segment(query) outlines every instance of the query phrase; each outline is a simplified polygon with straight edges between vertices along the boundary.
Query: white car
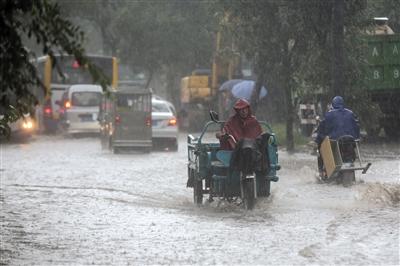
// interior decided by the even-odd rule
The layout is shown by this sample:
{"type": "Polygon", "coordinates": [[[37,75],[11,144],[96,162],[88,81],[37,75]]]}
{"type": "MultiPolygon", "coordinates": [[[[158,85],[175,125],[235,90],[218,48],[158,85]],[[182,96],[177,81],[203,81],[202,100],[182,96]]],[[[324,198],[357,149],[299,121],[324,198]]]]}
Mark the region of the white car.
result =
{"type": "Polygon", "coordinates": [[[73,85],[67,89],[59,103],[62,107],[60,110],[60,119],[61,125],[65,132],[69,134],[84,133],[93,133],[98,134],[100,131],[100,127],[98,119],[99,109],[102,93],[102,89],[100,86],[87,84],[88,85],[73,85]]]}
{"type": "Polygon", "coordinates": [[[152,139],[154,148],[165,148],[176,151],[178,148],[178,128],[177,119],[174,106],[169,102],[161,99],[157,99],[153,97],[152,100],[152,139]]]}

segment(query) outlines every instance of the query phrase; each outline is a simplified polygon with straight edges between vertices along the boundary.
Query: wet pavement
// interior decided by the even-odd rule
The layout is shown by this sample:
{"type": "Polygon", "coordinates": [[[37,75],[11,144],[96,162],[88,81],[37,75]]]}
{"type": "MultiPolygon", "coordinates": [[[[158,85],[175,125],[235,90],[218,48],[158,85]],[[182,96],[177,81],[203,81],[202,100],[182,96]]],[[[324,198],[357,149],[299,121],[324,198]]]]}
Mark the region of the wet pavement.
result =
{"type": "Polygon", "coordinates": [[[378,144],[362,146],[362,153],[367,161],[374,163],[366,175],[357,174],[357,183],[349,188],[331,184],[318,184],[315,178],[315,158],[308,152],[290,154],[280,151],[282,169],[279,173],[280,181],[273,184],[271,198],[259,200],[254,210],[246,211],[240,206],[223,202],[205,203],[200,209],[192,203],[192,189],[186,188],[187,170],[186,136],[181,134],[179,152],[155,151],[149,154],[131,153],[117,155],[102,150],[98,138],[65,138],[58,136],[40,136],[27,143],[2,144],[0,151],[1,254],[0,263],[8,265],[142,265],[157,264],[180,265],[250,265],[316,264],[399,265],[399,246],[400,150],[395,148],[397,144],[378,144]]]}

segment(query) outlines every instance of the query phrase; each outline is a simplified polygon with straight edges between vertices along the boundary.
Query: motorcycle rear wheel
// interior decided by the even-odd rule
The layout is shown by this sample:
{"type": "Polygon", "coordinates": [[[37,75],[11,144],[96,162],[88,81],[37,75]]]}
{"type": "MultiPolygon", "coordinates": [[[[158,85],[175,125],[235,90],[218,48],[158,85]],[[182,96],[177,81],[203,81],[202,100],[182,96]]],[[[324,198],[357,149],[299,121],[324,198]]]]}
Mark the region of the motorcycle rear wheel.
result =
{"type": "Polygon", "coordinates": [[[355,181],[355,172],[353,171],[345,171],[341,173],[341,180],[344,187],[348,187],[352,185],[355,181]]]}
{"type": "Polygon", "coordinates": [[[193,195],[194,203],[199,206],[200,205],[202,205],[203,199],[203,187],[202,180],[195,180],[194,183],[193,191],[193,195]]]}
{"type": "Polygon", "coordinates": [[[254,208],[255,202],[254,180],[255,179],[247,179],[249,180],[244,180],[242,181],[243,189],[243,200],[244,208],[247,210],[251,210],[254,208]]]}

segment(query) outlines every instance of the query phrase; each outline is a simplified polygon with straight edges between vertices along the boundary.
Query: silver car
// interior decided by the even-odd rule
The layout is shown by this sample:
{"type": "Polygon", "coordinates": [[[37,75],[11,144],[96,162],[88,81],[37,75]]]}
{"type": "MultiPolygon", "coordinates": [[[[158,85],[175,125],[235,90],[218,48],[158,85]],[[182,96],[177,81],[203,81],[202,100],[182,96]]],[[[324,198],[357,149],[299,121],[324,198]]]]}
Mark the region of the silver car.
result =
{"type": "Polygon", "coordinates": [[[174,106],[170,102],[156,98],[152,98],[152,139],[154,148],[162,148],[176,151],[178,148],[178,128],[177,119],[174,106]]]}

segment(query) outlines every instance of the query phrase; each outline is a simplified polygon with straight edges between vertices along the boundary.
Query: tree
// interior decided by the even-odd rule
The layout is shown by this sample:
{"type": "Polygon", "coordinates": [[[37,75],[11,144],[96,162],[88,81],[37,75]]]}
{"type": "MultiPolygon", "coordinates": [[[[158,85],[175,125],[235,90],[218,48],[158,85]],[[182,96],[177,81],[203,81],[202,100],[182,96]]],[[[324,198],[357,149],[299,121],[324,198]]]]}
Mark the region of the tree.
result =
{"type": "Polygon", "coordinates": [[[112,47],[111,52],[119,58],[121,65],[127,65],[135,72],[145,72],[148,85],[156,74],[165,77],[168,96],[176,105],[179,101],[179,83],[180,77],[186,75],[196,68],[211,68],[213,45],[214,23],[212,5],[206,1],[182,1],[178,0],[158,1],[121,1],[115,2],[95,0],[97,1],[59,1],[62,11],[71,18],[75,19],[83,25],[88,22],[96,27],[102,34],[103,46],[106,53],[110,51],[107,47],[112,47]]]}
{"type": "Polygon", "coordinates": [[[0,80],[1,91],[0,98],[0,136],[8,135],[10,131],[9,124],[29,113],[33,116],[35,107],[38,103],[35,92],[38,88],[45,89],[37,75],[36,70],[31,60],[35,57],[34,53],[29,51],[24,45],[22,38],[26,36],[35,40],[37,44],[41,46],[42,52],[51,56],[55,53],[66,53],[74,55],[77,60],[82,64],[88,64],[90,72],[94,75],[95,79],[99,79],[104,89],[107,82],[104,77],[84,56],[84,50],[81,44],[84,38],[83,32],[67,20],[62,17],[58,6],[46,0],[7,0],[0,2],[0,27],[2,32],[0,42],[1,75],[0,80]]]}
{"type": "Polygon", "coordinates": [[[298,12],[301,4],[295,1],[285,1],[287,0],[275,1],[257,1],[251,2],[245,1],[225,2],[225,10],[231,17],[231,28],[236,33],[236,37],[240,48],[243,52],[254,60],[257,77],[255,97],[252,98],[253,106],[257,107],[258,95],[265,78],[269,84],[281,89],[284,97],[280,103],[284,103],[285,108],[283,113],[286,121],[287,143],[287,148],[290,152],[294,149],[293,130],[294,114],[295,114],[292,94],[296,87],[295,76],[295,72],[307,48],[307,34],[304,28],[301,13],[298,12]]]}
{"type": "MultiPolygon", "coordinates": [[[[221,0],[220,3],[224,11],[230,15],[230,21],[229,26],[236,36],[241,52],[253,58],[258,79],[256,88],[258,92],[264,79],[267,83],[270,91],[269,95],[279,95],[283,100],[274,101],[281,106],[285,106],[284,110],[279,106],[279,115],[284,114],[287,137],[286,141],[288,150],[294,150],[293,134],[296,106],[294,95],[310,94],[315,95],[318,90],[320,95],[329,94],[328,98],[336,94],[349,93],[356,85],[353,79],[359,79],[359,71],[360,59],[356,50],[360,48],[357,44],[355,32],[363,25],[363,21],[359,18],[365,8],[365,0],[356,0],[350,1],[338,0],[324,1],[314,0],[300,1],[280,0],[258,1],[225,1],[221,0]],[[353,53],[344,53],[350,49],[353,53]],[[279,92],[275,90],[279,87],[279,92]]],[[[253,101],[257,107],[257,97],[253,97],[253,101]]]]}
{"type": "Polygon", "coordinates": [[[345,9],[344,4],[344,0],[335,0],[333,6],[332,14],[334,23],[332,23],[332,39],[333,43],[332,62],[332,89],[335,95],[343,95],[344,85],[344,13],[345,9]]]}
{"type": "Polygon", "coordinates": [[[203,2],[193,1],[164,1],[148,2],[144,1],[132,2],[121,9],[118,18],[115,22],[114,32],[119,38],[118,48],[120,57],[125,59],[130,64],[133,69],[144,69],[148,75],[149,82],[154,73],[159,72],[165,73],[167,78],[167,89],[170,99],[177,104],[179,93],[176,89],[180,89],[176,79],[185,74],[189,73],[195,68],[201,66],[211,67],[212,44],[212,31],[210,31],[212,20],[211,14],[207,12],[207,4],[203,2]],[[128,28],[124,25],[130,25],[128,28]]]}
{"type": "Polygon", "coordinates": [[[70,1],[56,0],[60,7],[60,11],[71,19],[76,20],[78,24],[87,21],[95,25],[95,27],[101,34],[101,43],[105,54],[116,56],[118,48],[118,39],[124,36],[118,36],[114,29],[115,28],[114,24],[122,9],[128,4],[127,2],[113,1],[70,1]]]}

